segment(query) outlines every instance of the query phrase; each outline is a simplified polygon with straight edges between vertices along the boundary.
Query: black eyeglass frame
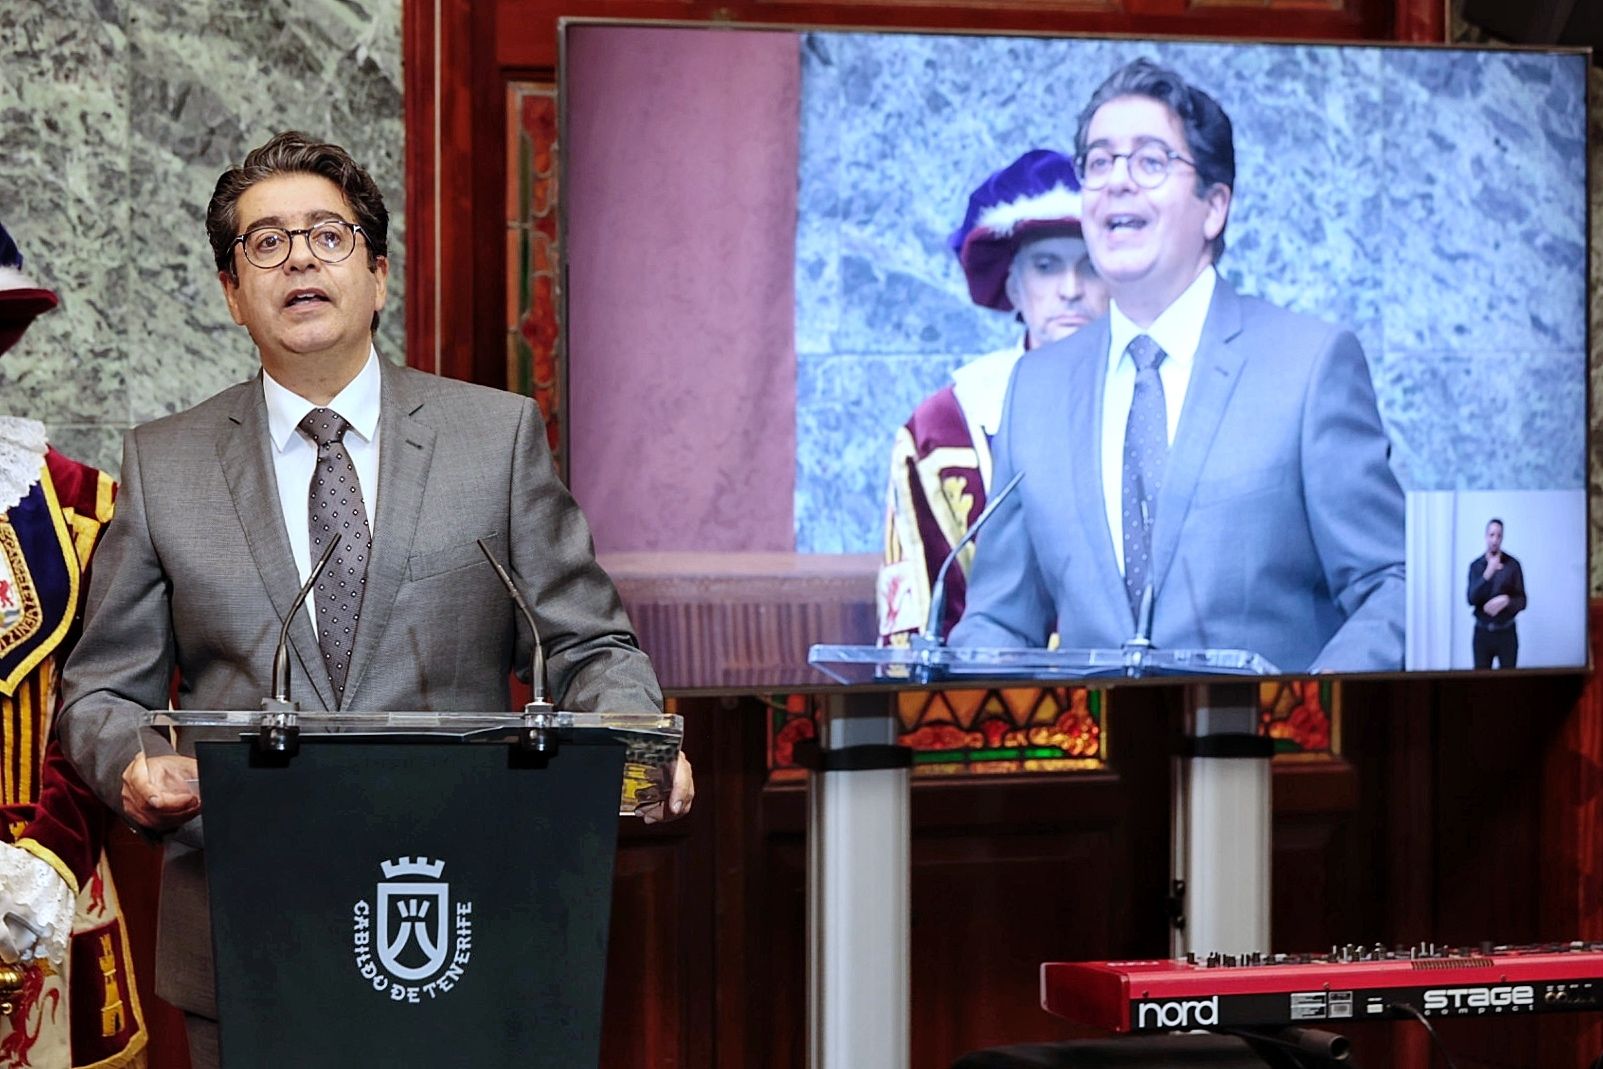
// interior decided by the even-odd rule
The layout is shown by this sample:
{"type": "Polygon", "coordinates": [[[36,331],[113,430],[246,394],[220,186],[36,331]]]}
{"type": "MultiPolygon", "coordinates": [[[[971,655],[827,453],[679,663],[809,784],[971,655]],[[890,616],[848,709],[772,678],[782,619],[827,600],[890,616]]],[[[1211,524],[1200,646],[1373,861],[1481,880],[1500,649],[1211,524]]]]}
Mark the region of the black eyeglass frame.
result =
{"type": "MultiPolygon", "coordinates": [[[[1196,171],[1198,166],[1195,161],[1159,142],[1146,142],[1127,152],[1119,153],[1107,153],[1110,157],[1107,174],[1094,186],[1086,173],[1086,162],[1089,152],[1077,155],[1073,159],[1075,174],[1083,190],[1097,191],[1105,188],[1112,178],[1115,165],[1121,159],[1125,160],[1127,172],[1132,182],[1143,189],[1155,189],[1161,187],[1168,179],[1172,171],[1172,164],[1177,161],[1186,164],[1196,171]],[[1130,161],[1139,154],[1155,150],[1162,153],[1166,161],[1165,169],[1155,182],[1148,183],[1130,165],[1130,161]]],[[[1091,151],[1107,151],[1102,148],[1091,151]]]]}
{"type": "Polygon", "coordinates": [[[337,264],[345,261],[355,252],[357,245],[355,238],[360,234],[365,241],[367,234],[360,224],[337,218],[323,220],[306,228],[287,228],[275,226],[262,226],[253,228],[237,236],[231,244],[239,245],[247,262],[258,269],[271,270],[281,266],[291,257],[295,236],[304,236],[309,250],[316,259],[327,264],[337,264]],[[282,257],[271,263],[260,263],[252,257],[247,241],[252,235],[270,231],[285,235],[284,251],[282,257]],[[352,235],[351,247],[335,259],[326,256],[311,239],[312,233],[331,226],[344,226],[352,235]]]}

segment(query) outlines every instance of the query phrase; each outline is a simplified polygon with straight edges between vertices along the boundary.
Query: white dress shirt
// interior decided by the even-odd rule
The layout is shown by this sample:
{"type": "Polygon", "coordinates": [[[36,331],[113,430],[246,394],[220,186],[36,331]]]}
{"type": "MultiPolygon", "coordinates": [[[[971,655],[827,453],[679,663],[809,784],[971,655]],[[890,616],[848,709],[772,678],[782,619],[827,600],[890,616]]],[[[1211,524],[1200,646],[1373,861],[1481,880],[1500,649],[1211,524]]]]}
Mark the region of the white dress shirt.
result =
{"type": "Polygon", "coordinates": [[[1126,429],[1135,386],[1136,368],[1125,351],[1131,340],[1144,333],[1151,337],[1167,354],[1157,370],[1164,389],[1168,443],[1172,446],[1179,423],[1200,339],[1217,281],[1216,270],[1210,265],[1145,331],[1121,312],[1116,300],[1110,303],[1110,341],[1102,407],[1101,467],[1105,512],[1120,573],[1124,570],[1122,511],[1123,455],[1126,429]]]}
{"type": "MultiPolygon", "coordinates": [[[[317,461],[317,445],[297,425],[313,408],[326,407],[341,415],[350,426],[342,438],[357,472],[370,529],[375,531],[379,462],[379,422],[381,395],[381,377],[376,350],[370,349],[369,358],[355,378],[325,406],[318,406],[278,383],[264,368],[262,375],[274,467],[281,513],[301,583],[307,581],[313,561],[309,533],[309,486],[317,461]]],[[[315,590],[305,606],[316,628],[316,615],[313,611],[315,590]]]]}

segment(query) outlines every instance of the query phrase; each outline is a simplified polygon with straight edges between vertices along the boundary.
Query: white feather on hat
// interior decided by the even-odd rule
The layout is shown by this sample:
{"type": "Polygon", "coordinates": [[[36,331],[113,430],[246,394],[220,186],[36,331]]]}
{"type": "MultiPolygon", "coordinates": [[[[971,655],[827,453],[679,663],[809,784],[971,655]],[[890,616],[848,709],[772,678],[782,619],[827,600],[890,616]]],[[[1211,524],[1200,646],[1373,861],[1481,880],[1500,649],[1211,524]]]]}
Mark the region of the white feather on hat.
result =
{"type": "Polygon", "coordinates": [[[0,265],[0,291],[18,289],[36,289],[41,288],[38,283],[18,269],[10,266],[0,265]]]}
{"type": "Polygon", "coordinates": [[[977,227],[997,236],[1004,237],[1011,235],[1015,228],[1025,223],[1065,220],[1079,221],[1081,214],[1081,194],[1060,184],[1044,192],[997,204],[985,210],[977,220],[977,227]]]}

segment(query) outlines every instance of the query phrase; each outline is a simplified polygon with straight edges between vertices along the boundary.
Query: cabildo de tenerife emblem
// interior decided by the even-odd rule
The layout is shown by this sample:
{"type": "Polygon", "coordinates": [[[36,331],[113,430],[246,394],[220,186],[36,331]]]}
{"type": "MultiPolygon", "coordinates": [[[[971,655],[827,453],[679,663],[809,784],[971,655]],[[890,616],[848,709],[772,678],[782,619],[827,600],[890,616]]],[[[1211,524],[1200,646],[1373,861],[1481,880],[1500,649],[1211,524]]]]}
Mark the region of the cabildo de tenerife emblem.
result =
{"type": "Polygon", "coordinates": [[[472,955],[472,902],[451,900],[450,885],[443,878],[445,862],[421,857],[402,857],[380,863],[383,879],[376,884],[374,901],[358,900],[353,907],[353,954],[356,968],[374,990],[397,1002],[416,1003],[446,994],[460,981],[472,955]]]}

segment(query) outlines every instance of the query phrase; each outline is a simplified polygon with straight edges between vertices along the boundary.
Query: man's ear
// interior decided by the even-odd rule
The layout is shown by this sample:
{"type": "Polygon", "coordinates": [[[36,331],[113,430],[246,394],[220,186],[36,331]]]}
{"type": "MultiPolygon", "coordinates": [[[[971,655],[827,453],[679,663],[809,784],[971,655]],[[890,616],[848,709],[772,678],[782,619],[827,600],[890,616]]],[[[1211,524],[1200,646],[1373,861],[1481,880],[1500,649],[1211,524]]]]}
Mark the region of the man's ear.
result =
{"type": "Polygon", "coordinates": [[[375,310],[383,310],[387,301],[387,284],[388,264],[387,257],[378,255],[375,259],[373,270],[376,283],[375,310]]]}
{"type": "Polygon", "coordinates": [[[1209,209],[1205,220],[1204,229],[1207,240],[1211,242],[1223,232],[1227,221],[1232,195],[1231,189],[1221,183],[1216,183],[1207,192],[1204,197],[1209,209]]]}
{"type": "Polygon", "coordinates": [[[239,299],[239,283],[233,272],[225,270],[218,272],[218,278],[223,290],[233,321],[238,325],[244,325],[245,321],[240,310],[239,299]]]}
{"type": "MultiPolygon", "coordinates": [[[[1019,291],[1018,270],[1011,266],[1004,280],[1004,292],[1010,304],[1016,309],[1021,308],[1021,296],[1019,291]]],[[[1019,318],[1022,322],[1022,312],[1019,318]]]]}

